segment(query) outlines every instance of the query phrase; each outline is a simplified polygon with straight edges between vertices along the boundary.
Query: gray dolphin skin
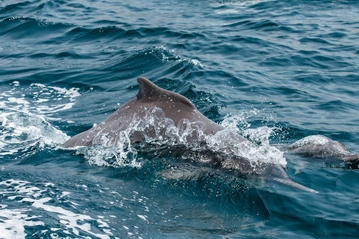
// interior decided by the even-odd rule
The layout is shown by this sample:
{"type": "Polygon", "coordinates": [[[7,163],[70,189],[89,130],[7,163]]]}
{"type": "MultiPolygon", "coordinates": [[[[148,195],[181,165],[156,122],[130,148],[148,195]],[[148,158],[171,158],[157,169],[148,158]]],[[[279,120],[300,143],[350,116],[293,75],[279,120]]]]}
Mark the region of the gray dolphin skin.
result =
{"type": "MultiPolygon", "coordinates": [[[[134,120],[140,121],[146,117],[146,112],[150,109],[156,107],[161,109],[167,118],[171,119],[176,127],[182,119],[187,119],[191,122],[202,122],[205,126],[203,132],[206,135],[213,135],[225,128],[206,117],[196,109],[192,102],[183,96],[173,92],[160,88],[145,78],[139,77],[137,80],[139,87],[139,91],[136,97],[123,105],[105,120],[87,131],[77,134],[64,143],[62,147],[71,148],[79,146],[91,146],[95,143],[94,141],[98,135],[104,134],[111,139],[116,139],[116,134],[127,129],[132,126],[134,120]]],[[[293,181],[288,177],[283,167],[277,164],[269,163],[265,163],[261,164],[262,170],[255,170],[247,158],[239,157],[229,157],[219,153],[217,154],[210,154],[212,157],[210,165],[220,168],[225,171],[229,171],[235,174],[242,175],[254,175],[275,181],[285,185],[289,186],[309,192],[316,192],[315,190],[308,188],[293,181]]],[[[286,150],[305,155],[305,152],[310,152],[310,156],[314,156],[319,153],[310,143],[304,144],[297,143],[285,148],[286,150]]],[[[255,147],[257,146],[237,133],[233,145],[242,143],[255,147]]],[[[143,141],[143,138],[134,134],[131,138],[131,143],[139,142],[143,141]]]]}
{"type": "MultiPolygon", "coordinates": [[[[206,135],[213,134],[225,128],[207,118],[203,114],[198,111],[191,101],[179,94],[160,88],[147,79],[140,76],[137,80],[139,87],[139,91],[136,97],[123,105],[108,118],[96,126],[71,138],[63,144],[63,147],[68,148],[79,146],[92,146],[94,137],[99,134],[117,132],[127,129],[131,124],[135,116],[145,116],[145,110],[155,107],[162,109],[166,116],[174,121],[174,125],[178,125],[181,119],[187,119],[192,122],[201,122],[205,124],[205,128],[204,132],[206,135]]],[[[241,140],[246,140],[244,137],[240,136],[241,140]]],[[[141,140],[136,138],[133,141],[141,140]]]]}
{"type": "Polygon", "coordinates": [[[313,136],[308,136],[297,141],[289,145],[282,148],[283,149],[290,153],[299,155],[310,158],[333,159],[338,159],[343,160],[348,167],[352,169],[358,169],[359,159],[359,155],[351,153],[342,143],[321,135],[311,135],[313,136]]]}

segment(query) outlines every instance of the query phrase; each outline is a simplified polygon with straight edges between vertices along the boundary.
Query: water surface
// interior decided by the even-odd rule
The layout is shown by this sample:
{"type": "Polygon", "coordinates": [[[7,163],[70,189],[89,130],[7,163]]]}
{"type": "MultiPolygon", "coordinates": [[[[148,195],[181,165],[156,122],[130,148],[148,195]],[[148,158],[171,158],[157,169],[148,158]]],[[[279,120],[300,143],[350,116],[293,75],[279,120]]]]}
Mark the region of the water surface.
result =
{"type": "Polygon", "coordinates": [[[358,201],[357,191],[359,176],[358,170],[348,169],[339,164],[286,155],[287,173],[292,180],[319,191],[316,195],[273,184],[263,187],[256,187],[240,178],[194,167],[169,157],[154,161],[154,155],[142,154],[114,162],[106,159],[116,152],[90,148],[85,152],[63,150],[59,147],[67,138],[85,130],[109,116],[112,112],[137,94],[136,77],[144,76],[164,88],[188,97],[204,115],[219,123],[234,122],[241,133],[260,143],[290,143],[309,135],[321,134],[342,142],[352,151],[359,153],[359,100],[358,96],[359,78],[359,3],[355,1],[275,1],[133,1],[129,2],[113,1],[21,1],[1,0],[0,6],[0,238],[249,238],[356,238],[359,226],[358,201]]]}

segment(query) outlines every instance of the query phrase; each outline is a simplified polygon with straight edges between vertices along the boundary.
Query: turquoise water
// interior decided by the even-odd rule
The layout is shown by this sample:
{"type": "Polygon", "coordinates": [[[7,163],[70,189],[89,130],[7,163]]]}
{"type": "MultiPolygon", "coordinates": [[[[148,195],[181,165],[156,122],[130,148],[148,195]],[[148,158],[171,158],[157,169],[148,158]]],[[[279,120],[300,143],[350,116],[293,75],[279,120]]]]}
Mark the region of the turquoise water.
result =
{"type": "Polygon", "coordinates": [[[353,1],[147,1],[39,1],[21,1],[1,0],[0,5],[0,238],[300,238],[357,238],[359,223],[358,171],[349,169],[339,163],[284,154],[287,164],[287,173],[292,180],[320,192],[313,194],[273,184],[258,187],[243,179],[187,164],[169,156],[159,157],[149,153],[125,154],[129,151],[100,148],[77,150],[64,150],[59,146],[68,138],[87,129],[108,117],[112,112],[137,94],[136,77],[144,76],[164,88],[188,97],[204,115],[225,126],[234,123],[242,134],[260,144],[291,143],[306,136],[320,134],[342,142],[353,152],[359,153],[359,75],[359,1],[353,1]]]}

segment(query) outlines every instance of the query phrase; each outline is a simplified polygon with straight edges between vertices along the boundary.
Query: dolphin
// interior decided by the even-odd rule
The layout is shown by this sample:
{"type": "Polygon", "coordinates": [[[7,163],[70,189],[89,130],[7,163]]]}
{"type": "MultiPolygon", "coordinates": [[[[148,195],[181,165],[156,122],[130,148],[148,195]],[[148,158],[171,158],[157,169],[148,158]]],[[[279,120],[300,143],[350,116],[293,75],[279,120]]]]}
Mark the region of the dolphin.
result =
{"type": "MultiPolygon", "coordinates": [[[[205,135],[213,135],[225,129],[224,127],[212,121],[202,114],[193,104],[190,100],[179,94],[160,88],[144,77],[139,77],[137,80],[139,87],[139,91],[135,98],[124,104],[105,120],[88,130],[74,136],[61,145],[65,148],[73,148],[79,146],[92,146],[96,141],[99,136],[104,135],[109,139],[107,142],[108,146],[115,143],[119,133],[133,127],[134,121],[140,121],[147,117],[148,109],[159,109],[164,114],[166,118],[172,121],[172,125],[178,126],[184,120],[194,123],[199,122],[203,125],[202,130],[205,135]]],[[[241,156],[231,155],[221,152],[211,152],[211,150],[204,141],[203,149],[196,152],[202,153],[210,158],[209,163],[211,167],[219,168],[225,171],[240,175],[249,177],[253,176],[268,179],[309,192],[315,193],[318,192],[293,181],[288,177],[283,166],[275,163],[261,163],[254,167],[249,160],[241,156]]],[[[239,134],[235,134],[233,138],[233,145],[238,145],[255,149],[256,145],[239,134]]],[[[136,134],[136,131],[130,138],[131,143],[144,141],[143,134],[136,134]]],[[[295,152],[295,148],[299,152],[299,148],[303,148],[302,153],[306,150],[302,143],[297,146],[293,145],[286,149],[295,152]]],[[[307,150],[311,147],[307,147],[307,150]]]]}
{"type": "Polygon", "coordinates": [[[321,135],[312,135],[303,138],[289,145],[281,147],[281,148],[289,153],[300,155],[304,157],[310,158],[331,159],[339,159],[343,161],[349,168],[354,169],[358,169],[359,159],[359,155],[351,153],[346,146],[344,146],[341,142],[333,140],[325,136],[321,135]]]}
{"type": "MultiPolygon", "coordinates": [[[[90,129],[74,136],[64,143],[62,147],[69,148],[80,146],[92,146],[95,136],[106,133],[120,132],[130,127],[135,116],[145,117],[146,111],[149,109],[156,107],[160,108],[165,114],[169,118],[173,120],[174,125],[177,125],[183,119],[187,119],[192,122],[201,122],[205,125],[204,134],[209,135],[214,134],[224,129],[224,127],[214,122],[206,117],[200,112],[196,108],[190,100],[179,94],[160,88],[147,79],[140,76],[137,80],[139,87],[139,91],[135,98],[124,104],[104,121],[90,129]]],[[[239,140],[246,141],[245,137],[239,136],[239,140]]],[[[137,137],[131,140],[133,141],[141,141],[137,137]]]]}

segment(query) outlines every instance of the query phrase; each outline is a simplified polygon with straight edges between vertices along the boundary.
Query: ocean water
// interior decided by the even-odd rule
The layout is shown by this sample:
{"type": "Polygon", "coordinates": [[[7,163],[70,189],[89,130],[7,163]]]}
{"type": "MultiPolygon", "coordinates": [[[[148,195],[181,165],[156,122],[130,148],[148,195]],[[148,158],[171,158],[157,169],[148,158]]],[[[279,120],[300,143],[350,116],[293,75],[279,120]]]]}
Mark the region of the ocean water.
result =
{"type": "Polygon", "coordinates": [[[354,0],[324,1],[295,0],[291,1],[264,0],[220,1],[156,1],[31,0],[27,1],[0,0],[0,238],[357,238],[359,226],[359,171],[350,169],[339,163],[284,154],[268,155],[268,160],[285,160],[287,174],[294,181],[319,191],[314,194],[266,182],[261,186],[254,185],[244,179],[192,165],[172,157],[103,147],[69,150],[61,148],[61,144],[70,137],[87,129],[100,122],[138,93],[137,76],[144,76],[163,88],[179,93],[189,98],[204,115],[228,128],[233,127],[252,141],[271,149],[270,144],[288,144],[307,136],[320,134],[342,142],[353,152],[359,153],[359,2],[354,0]]]}

